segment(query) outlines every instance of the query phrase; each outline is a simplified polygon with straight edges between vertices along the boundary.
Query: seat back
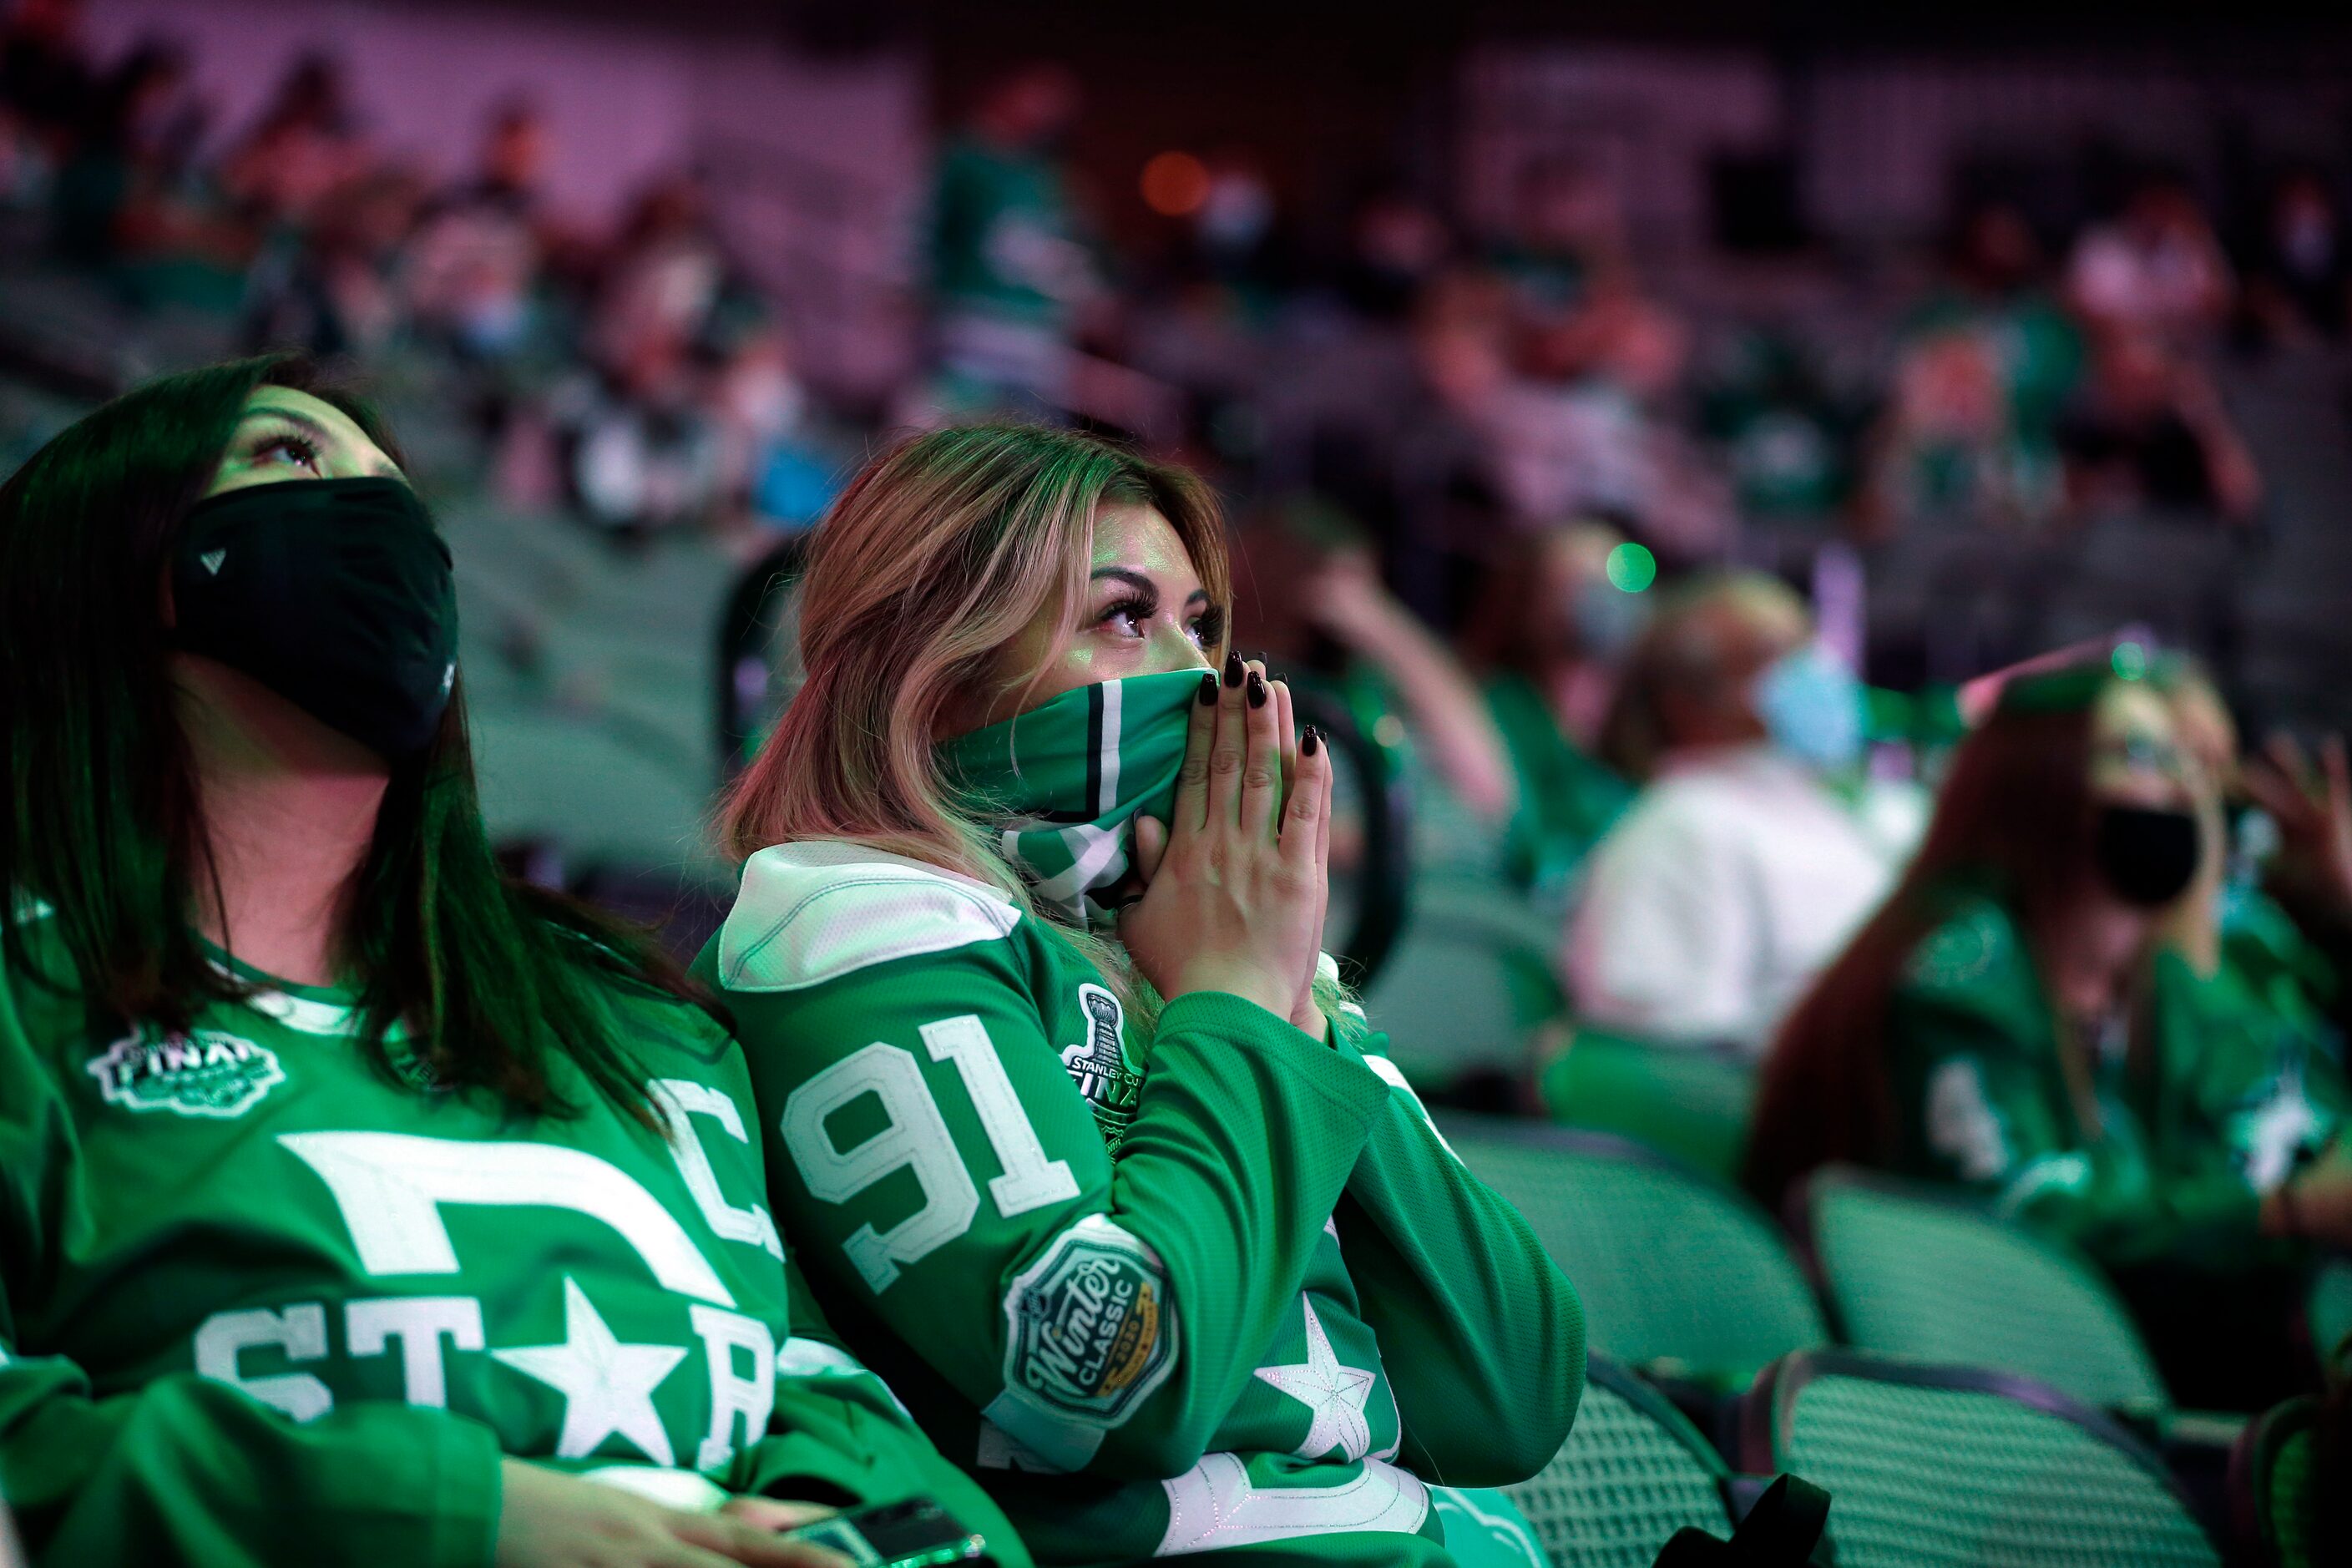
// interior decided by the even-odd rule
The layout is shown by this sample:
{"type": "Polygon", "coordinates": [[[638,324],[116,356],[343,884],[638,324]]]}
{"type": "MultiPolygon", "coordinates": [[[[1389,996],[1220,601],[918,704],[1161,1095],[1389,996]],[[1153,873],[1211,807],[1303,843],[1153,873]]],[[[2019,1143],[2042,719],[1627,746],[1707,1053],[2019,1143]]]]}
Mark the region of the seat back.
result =
{"type": "Polygon", "coordinates": [[[1411,911],[1385,967],[1363,994],[1367,1013],[1389,1035],[1391,1058],[1417,1083],[1443,1085],[1476,1068],[1513,1071],[1524,1058],[1529,1026],[1558,1001],[1549,983],[1543,941],[1549,928],[1508,885],[1423,873],[1413,884],[1411,911]]]}
{"type": "Polygon", "coordinates": [[[1744,1197],[1650,1151],[1619,1139],[1525,1122],[1454,1116],[1444,1122],[1448,1136],[1469,1168],[1521,1210],[1542,1245],[1575,1285],[1582,1302],[1591,1349],[1633,1364],[1670,1363],[1676,1373],[1739,1383],[1782,1352],[1828,1342],[1828,1330],[1801,1271],[1769,1217],[1744,1197]]]}
{"type": "Polygon", "coordinates": [[[1845,1343],[1871,1352],[1945,1364],[1984,1367],[2037,1379],[2095,1406],[2165,1409],[2170,1402],[2159,1373],[2130,1316],[2094,1265],[2071,1250],[1936,1190],[1833,1167],[1816,1173],[1807,1188],[1810,1237],[1826,1296],[1845,1343]]]}
{"type": "Polygon", "coordinates": [[[1827,1489],[1834,1499],[1828,1527],[1840,1568],[1910,1568],[1922,1563],[2003,1564],[2005,1568],[2074,1568],[2127,1563],[2142,1568],[2214,1568],[2221,1559],[2156,1455],[2109,1418],[2046,1385],[1976,1370],[1932,1367],[1842,1351],[1817,1351],[1786,1357],[1761,1376],[1743,1405],[1741,1458],[1746,1468],[1788,1468],[1827,1489]]]}
{"type": "Polygon", "coordinates": [[[1532,1524],[1554,1568],[1648,1568],[1670,1536],[1688,1525],[1727,1537],[1732,1524],[1721,1485],[1727,1470],[1708,1443],[1663,1396],[1604,1357],[1589,1358],[1585,1393],[1570,1436],[1555,1458],[1534,1478],[1504,1489],[1532,1524]]]}
{"type": "Polygon", "coordinates": [[[1608,1132],[1648,1145],[1727,1183],[1736,1179],[1756,1089],[1755,1064],[1733,1054],[1708,1049],[1663,1047],[1581,1028],[1569,1047],[1544,1070],[1539,1088],[1552,1118],[1565,1125],[1608,1132]]]}
{"type": "Polygon", "coordinates": [[[2248,1425],[2231,1455],[2229,1481],[2234,1525],[2246,1560],[2265,1568],[2312,1568],[2322,1561],[2317,1513],[2320,1502],[2316,1471],[2315,1426],[2321,1403],[2314,1396],[2302,1396],[2275,1406],[2248,1425]]]}
{"type": "Polygon", "coordinates": [[[2305,1304],[2306,1323],[2315,1353],[2323,1367],[2333,1367],[2352,1357],[2352,1349],[2347,1349],[2347,1341],[2352,1338],[2352,1263],[2338,1258],[2328,1260],[2316,1270],[2305,1304]]]}

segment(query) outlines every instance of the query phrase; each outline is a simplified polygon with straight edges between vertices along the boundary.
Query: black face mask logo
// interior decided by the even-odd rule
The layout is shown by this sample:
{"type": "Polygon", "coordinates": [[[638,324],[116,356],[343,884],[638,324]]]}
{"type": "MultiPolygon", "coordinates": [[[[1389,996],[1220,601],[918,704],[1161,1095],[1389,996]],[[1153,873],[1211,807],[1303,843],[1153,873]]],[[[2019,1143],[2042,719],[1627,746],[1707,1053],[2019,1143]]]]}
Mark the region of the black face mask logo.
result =
{"type": "Polygon", "coordinates": [[[423,504],[405,482],[385,477],[282,482],[235,489],[205,500],[191,510],[173,552],[173,646],[216,659],[251,677],[318,720],[394,762],[413,757],[429,742],[449,701],[456,671],[457,617],[450,554],[423,504]]]}
{"type": "Polygon", "coordinates": [[[2197,817],[2184,811],[2110,805],[2102,808],[2097,816],[2093,848],[2094,864],[2111,890],[2127,902],[2151,908],[2169,903],[2187,889],[2196,873],[2201,852],[2201,835],[2197,817]]]}

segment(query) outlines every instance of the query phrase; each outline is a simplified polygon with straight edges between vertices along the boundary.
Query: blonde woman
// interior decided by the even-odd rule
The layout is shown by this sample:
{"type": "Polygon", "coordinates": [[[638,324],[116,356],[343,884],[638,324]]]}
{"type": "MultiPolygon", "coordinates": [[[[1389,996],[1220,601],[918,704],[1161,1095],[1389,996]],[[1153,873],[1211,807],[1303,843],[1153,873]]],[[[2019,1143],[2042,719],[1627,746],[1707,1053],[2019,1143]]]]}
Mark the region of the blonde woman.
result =
{"type": "Polygon", "coordinates": [[[823,525],[803,595],[805,687],[725,807],[725,833],[746,864],[738,905],[698,965],[732,1007],[771,1127],[770,1192],[833,1319],[943,1447],[998,1497],[1042,1563],[1108,1563],[1211,1549],[1248,1561],[1541,1562],[1525,1525],[1500,1499],[1441,1490],[1524,1479],[1558,1449],[1581,1392],[1582,1326],[1575,1296],[1516,1213],[1458,1164],[1320,957],[1332,764],[1312,728],[1293,741],[1288,689],[1225,651],[1231,590],[1219,517],[1199,481],[1084,436],[988,426],[925,435],[870,465],[823,525]]]}

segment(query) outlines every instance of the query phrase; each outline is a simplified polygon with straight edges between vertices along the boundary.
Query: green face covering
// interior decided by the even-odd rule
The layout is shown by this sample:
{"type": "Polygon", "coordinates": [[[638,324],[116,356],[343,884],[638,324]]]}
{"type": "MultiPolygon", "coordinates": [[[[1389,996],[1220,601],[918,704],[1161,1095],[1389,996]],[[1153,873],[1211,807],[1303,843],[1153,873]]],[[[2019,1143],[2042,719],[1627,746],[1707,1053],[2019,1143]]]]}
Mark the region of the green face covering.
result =
{"type": "Polygon", "coordinates": [[[1115,913],[1093,896],[1128,873],[1133,818],[1142,813],[1168,820],[1185,747],[1190,707],[1196,702],[1203,670],[1192,669],[1109,681],[1072,689],[1015,718],[948,742],[939,749],[943,771],[965,812],[997,830],[999,848],[1032,887],[1038,902],[1071,923],[1109,924],[1115,913]]]}

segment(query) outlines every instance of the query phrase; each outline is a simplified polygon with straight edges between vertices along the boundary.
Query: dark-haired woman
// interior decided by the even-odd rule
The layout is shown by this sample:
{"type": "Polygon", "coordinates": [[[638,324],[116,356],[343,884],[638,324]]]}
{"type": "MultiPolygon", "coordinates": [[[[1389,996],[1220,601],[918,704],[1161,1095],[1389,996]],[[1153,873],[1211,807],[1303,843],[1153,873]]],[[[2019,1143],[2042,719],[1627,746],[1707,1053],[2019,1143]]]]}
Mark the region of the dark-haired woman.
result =
{"type": "Polygon", "coordinates": [[[1003,1523],[803,1310],[761,1193],[760,1129],[738,1050],[675,972],[628,934],[499,877],[483,834],[463,719],[449,553],[370,419],[295,363],[256,359],[165,379],[105,406],[53,440],[0,489],[1,876],[11,901],[0,951],[0,1486],[37,1562],[572,1565],[832,1562],[773,1533],[811,1511],[772,1498],[844,1504],[934,1493],[1019,1562],[1003,1523]]]}
{"type": "MultiPolygon", "coordinates": [[[[2194,1326],[2167,1307],[2189,1281],[2251,1278],[2303,1241],[2352,1244],[2352,1161],[2336,1145],[2263,1191],[2221,1147],[2179,1154],[2152,1142],[2134,1094],[2134,1069],[2156,1048],[2147,1007],[2150,959],[2211,847],[2193,760],[2180,748],[2168,704],[2148,683],[2116,679],[2102,668],[2063,670],[2011,682],[1990,719],[1957,752],[1926,841],[1903,882],[1786,1023],[1769,1059],[1747,1163],[1750,1186],[1776,1205],[1816,1166],[1841,1161],[1967,1187],[2000,1212],[2068,1237],[2111,1268],[2149,1328],[2179,1398],[2243,1407],[2291,1374],[2269,1347],[2284,1342],[2284,1318],[2253,1311],[2235,1325],[2210,1313],[2194,1326]]],[[[2200,1295],[2219,1311],[2231,1292],[2208,1289],[2200,1295]]]]}

